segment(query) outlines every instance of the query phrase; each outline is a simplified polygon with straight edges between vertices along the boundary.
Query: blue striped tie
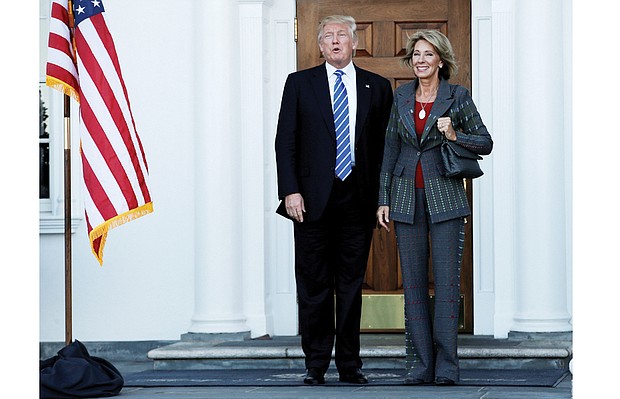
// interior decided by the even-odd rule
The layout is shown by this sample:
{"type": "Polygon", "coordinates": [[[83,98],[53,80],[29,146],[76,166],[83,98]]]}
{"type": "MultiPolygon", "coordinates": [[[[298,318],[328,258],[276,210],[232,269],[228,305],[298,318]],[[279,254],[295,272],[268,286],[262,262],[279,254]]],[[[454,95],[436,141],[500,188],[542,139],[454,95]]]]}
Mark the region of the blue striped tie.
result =
{"type": "Polygon", "coordinates": [[[349,130],[349,114],[347,92],[342,79],[344,72],[340,70],[335,70],[336,80],[334,91],[334,116],[336,136],[336,149],[337,149],[335,174],[340,180],[344,181],[350,174],[352,170],[352,165],[349,130]]]}

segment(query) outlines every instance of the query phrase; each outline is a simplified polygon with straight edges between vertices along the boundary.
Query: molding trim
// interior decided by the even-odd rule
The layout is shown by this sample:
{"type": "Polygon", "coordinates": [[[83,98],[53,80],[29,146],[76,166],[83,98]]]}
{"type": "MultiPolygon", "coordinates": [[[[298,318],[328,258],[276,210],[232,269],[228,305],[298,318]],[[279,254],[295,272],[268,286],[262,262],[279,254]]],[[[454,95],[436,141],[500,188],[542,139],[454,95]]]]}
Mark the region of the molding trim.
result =
{"type": "MultiPolygon", "coordinates": [[[[65,231],[65,225],[64,216],[47,216],[41,215],[39,218],[39,228],[40,234],[63,234],[65,231]]],[[[82,219],[74,217],[75,218],[71,218],[71,233],[74,234],[82,219]]]]}

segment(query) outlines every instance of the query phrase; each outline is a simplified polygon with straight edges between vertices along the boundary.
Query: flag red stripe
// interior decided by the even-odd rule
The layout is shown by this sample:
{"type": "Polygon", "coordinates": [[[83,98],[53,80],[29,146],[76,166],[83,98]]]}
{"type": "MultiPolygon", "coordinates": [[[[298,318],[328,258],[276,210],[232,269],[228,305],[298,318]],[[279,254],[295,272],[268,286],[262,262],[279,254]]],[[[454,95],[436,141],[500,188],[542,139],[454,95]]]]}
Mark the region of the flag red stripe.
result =
{"type": "Polygon", "coordinates": [[[46,75],[57,79],[69,85],[74,88],[78,88],[78,83],[74,75],[69,72],[65,69],[55,64],[47,63],[46,68],[46,75]]]}
{"type": "MultiPolygon", "coordinates": [[[[99,259],[103,235],[92,240],[91,245],[93,251],[99,259]]],[[[89,219],[88,212],[86,212],[85,215],[85,219],[87,227],[87,231],[90,233],[93,229],[92,225],[89,219]]]]}
{"type": "MultiPolygon", "coordinates": [[[[91,241],[91,247],[93,251],[93,252],[99,259],[101,248],[102,238],[104,237],[100,236],[91,241]]],[[[88,230],[89,234],[93,229],[92,224],[91,224],[88,216],[88,212],[85,212],[85,216],[88,230]]]]}
{"type": "Polygon", "coordinates": [[[93,251],[98,257],[101,250],[102,240],[103,237],[101,236],[96,238],[92,241],[92,247],[93,251]]]}
{"type": "MultiPolygon", "coordinates": [[[[103,236],[99,236],[92,240],[90,244],[94,254],[98,258],[104,254],[100,253],[102,250],[101,246],[103,238],[103,236]]],[[[93,226],[90,222],[90,220],[88,217],[88,212],[85,212],[86,223],[86,227],[88,230],[89,235],[92,230],[93,232],[93,226]]]]}
{"type": "Polygon", "coordinates": [[[85,213],[85,220],[87,227],[87,231],[89,232],[93,230],[92,224],[91,224],[88,213],[85,213]]]}
{"type": "Polygon", "coordinates": [[[63,7],[59,4],[53,1],[52,6],[51,13],[51,17],[59,20],[69,27],[69,17],[67,9],[63,7]]]}
{"type": "Polygon", "coordinates": [[[82,157],[83,174],[85,185],[94,203],[104,220],[108,220],[116,217],[118,213],[111,202],[106,192],[100,183],[87,158],[82,154],[81,159],[82,157]]]}
{"type": "MultiPolygon", "coordinates": [[[[147,188],[143,173],[138,160],[136,149],[131,138],[130,132],[123,115],[122,110],[105,74],[79,28],[77,29],[75,35],[77,45],[80,50],[79,55],[88,73],[95,82],[103,100],[117,128],[126,147],[137,176],[143,196],[146,202],[150,202],[150,195],[147,188]]],[[[118,63],[115,51],[109,49],[110,41],[105,39],[110,39],[109,33],[104,34],[103,41],[108,43],[106,48],[112,58],[113,62],[118,65],[118,63]]],[[[100,14],[91,18],[92,20],[101,15],[100,14]]],[[[122,76],[118,76],[119,79],[122,83],[122,76]]]]}
{"type": "Polygon", "coordinates": [[[50,32],[48,43],[48,47],[56,49],[66,54],[70,57],[72,56],[70,45],[69,41],[64,37],[52,32],[50,32]]]}
{"type": "MultiPolygon", "coordinates": [[[[137,134],[136,137],[140,151],[142,155],[144,166],[146,169],[147,174],[149,171],[148,169],[148,165],[142,143],[139,136],[137,134]]],[[[146,182],[144,182],[144,185],[146,189],[147,194],[149,193],[147,188],[146,186],[146,182]]],[[[149,200],[147,200],[148,203],[150,200],[150,193],[149,196],[149,200]]],[[[133,121],[133,116],[132,118],[132,123],[133,121]]]]}
{"type": "Polygon", "coordinates": [[[93,141],[97,147],[122,192],[127,204],[129,210],[139,206],[138,201],[127,174],[114,149],[86,98],[83,97],[81,103],[81,112],[84,123],[87,127],[93,141]]]}

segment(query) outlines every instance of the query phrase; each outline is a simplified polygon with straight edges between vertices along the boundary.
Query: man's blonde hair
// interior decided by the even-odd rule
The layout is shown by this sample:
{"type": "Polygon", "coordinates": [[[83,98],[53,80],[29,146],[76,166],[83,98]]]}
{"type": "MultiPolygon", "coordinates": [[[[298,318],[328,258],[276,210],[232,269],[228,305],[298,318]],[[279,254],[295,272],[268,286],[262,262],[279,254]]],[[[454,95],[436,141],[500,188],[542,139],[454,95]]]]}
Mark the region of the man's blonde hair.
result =
{"type": "Polygon", "coordinates": [[[357,40],[356,25],[355,19],[351,16],[339,15],[332,15],[326,17],[321,20],[318,29],[318,41],[321,42],[323,34],[324,27],[329,24],[342,24],[347,26],[351,37],[355,41],[357,40]]]}

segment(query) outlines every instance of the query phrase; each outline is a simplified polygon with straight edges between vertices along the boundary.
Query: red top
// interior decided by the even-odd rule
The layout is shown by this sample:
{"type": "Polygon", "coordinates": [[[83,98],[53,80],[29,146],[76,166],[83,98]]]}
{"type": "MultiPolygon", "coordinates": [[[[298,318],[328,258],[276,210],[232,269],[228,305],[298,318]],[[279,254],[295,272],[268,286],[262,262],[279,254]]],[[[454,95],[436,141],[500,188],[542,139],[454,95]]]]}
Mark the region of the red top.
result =
{"type": "MultiPolygon", "coordinates": [[[[419,113],[422,109],[422,103],[416,100],[415,105],[414,114],[415,128],[418,142],[420,142],[424,129],[427,118],[433,105],[433,102],[426,103],[424,106],[425,113],[425,117],[422,119],[419,118],[419,113]]],[[[417,188],[424,188],[424,182],[422,170],[419,160],[416,167],[415,186],[417,188]]]]}

